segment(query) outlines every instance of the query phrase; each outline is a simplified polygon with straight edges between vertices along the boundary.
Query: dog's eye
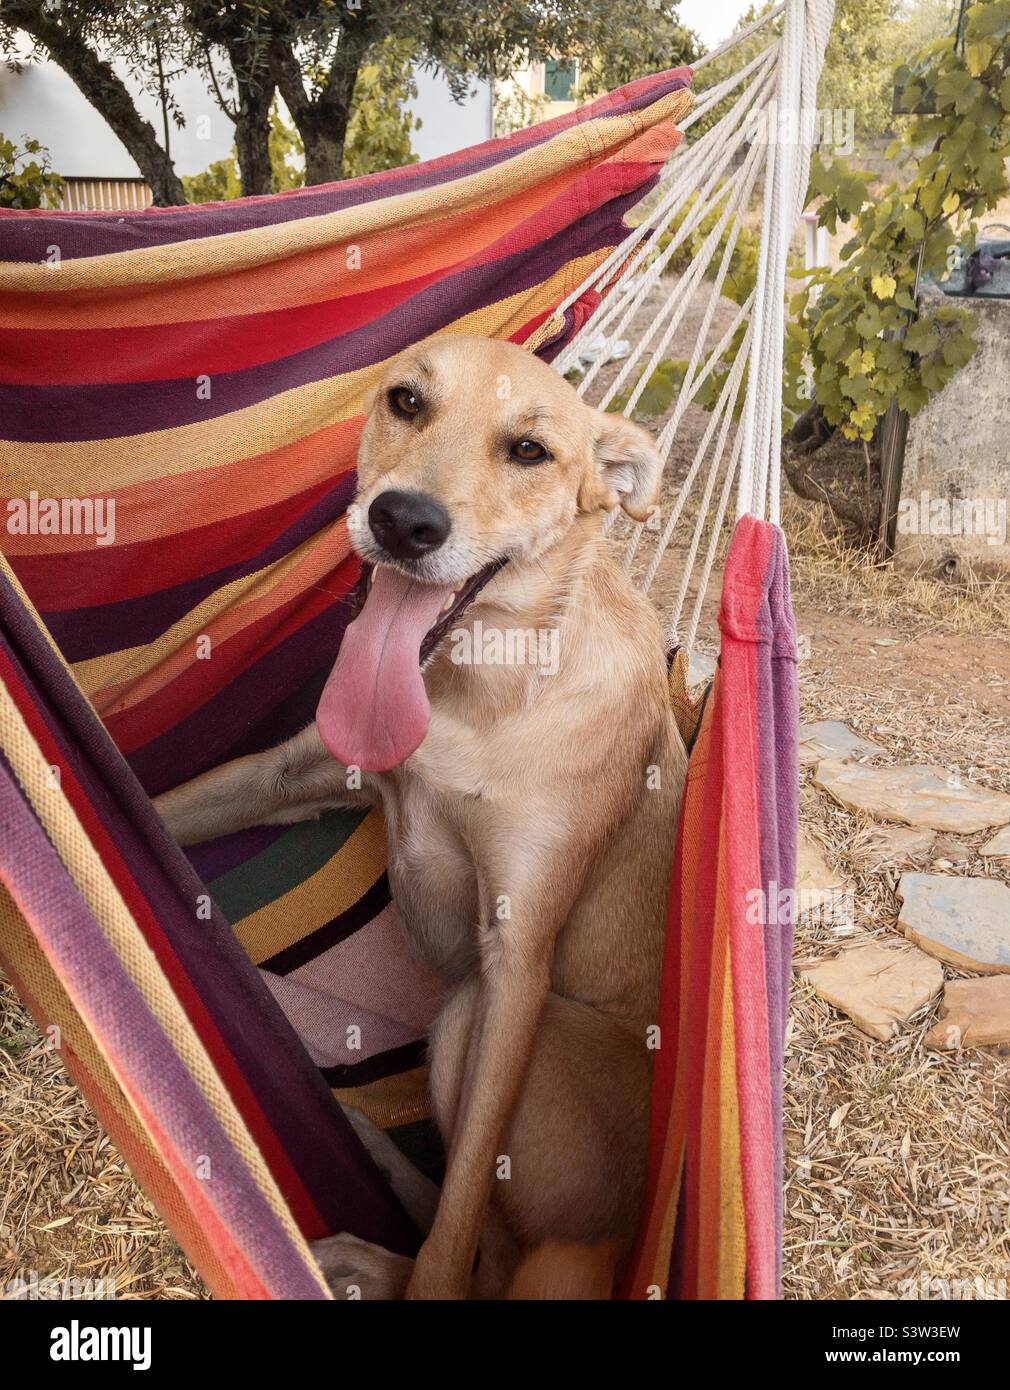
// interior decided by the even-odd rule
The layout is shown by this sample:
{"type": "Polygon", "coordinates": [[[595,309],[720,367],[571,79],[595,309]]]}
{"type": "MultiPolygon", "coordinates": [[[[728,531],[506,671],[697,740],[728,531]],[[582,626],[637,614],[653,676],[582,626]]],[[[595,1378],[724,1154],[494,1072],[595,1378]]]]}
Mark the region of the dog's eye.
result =
{"type": "Polygon", "coordinates": [[[423,405],[417,395],[409,387],[395,387],[388,394],[388,399],[393,412],[405,418],[411,418],[418,415],[423,405]]]}
{"type": "Polygon", "coordinates": [[[518,462],[529,464],[541,463],[547,459],[547,450],[536,441],[529,439],[522,439],[512,444],[510,451],[511,457],[518,462]]]}

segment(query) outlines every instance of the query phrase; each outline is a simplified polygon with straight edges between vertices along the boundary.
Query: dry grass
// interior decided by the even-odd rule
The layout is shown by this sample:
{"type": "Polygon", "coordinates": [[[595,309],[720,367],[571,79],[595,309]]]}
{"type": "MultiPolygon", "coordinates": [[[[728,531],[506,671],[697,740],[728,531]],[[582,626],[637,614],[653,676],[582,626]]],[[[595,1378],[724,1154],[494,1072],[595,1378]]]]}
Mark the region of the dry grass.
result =
{"type": "Polygon", "coordinates": [[[62,1066],[58,1056],[42,1038],[8,981],[0,979],[0,1301],[13,1296],[12,1280],[76,1279],[113,1281],[118,1299],[199,1299],[208,1294],[62,1066]]]}
{"type": "Polygon", "coordinates": [[[983,637],[1010,632],[1010,579],[966,577],[962,582],[948,583],[927,573],[911,573],[877,563],[869,552],[848,546],[837,532],[833,534],[824,508],[801,502],[790,494],[783,498],[783,524],[788,533],[794,585],[826,613],[836,612],[909,631],[922,627],[983,637]]]}
{"type": "MultiPolygon", "coordinates": [[[[928,1280],[979,1281],[972,1296],[1005,1297],[1010,1290],[1010,1048],[968,1050],[953,1055],[924,1049],[923,1036],[935,1020],[935,1006],[922,1009],[892,1041],[880,1042],[864,1035],[804,985],[795,986],[786,1058],[786,1296],[801,1300],[943,1296],[928,1280]]],[[[1000,697],[1009,663],[1006,642],[982,643],[983,695],[974,695],[967,679],[970,662],[979,660],[979,637],[990,638],[1003,625],[1006,594],[985,590],[951,593],[945,585],[920,580],[912,583],[820,538],[817,521],[793,510],[788,520],[800,630],[810,634],[809,657],[800,665],[801,710],[805,719],[837,718],[883,745],[875,761],[959,765],[966,777],[1010,791],[1010,740],[1005,735],[1006,720],[985,703],[1000,697]],[[880,629],[890,632],[882,649],[872,645],[880,629]],[[924,635],[941,634],[923,651],[924,635]]],[[[845,940],[897,938],[895,888],[902,870],[917,869],[1010,878],[1008,861],[982,860],[979,849],[989,835],[944,838],[960,843],[958,858],[938,866],[927,853],[918,862],[881,862],[870,850],[873,823],[848,813],[812,786],[807,773],[801,799],[801,822],[831,865],[850,879],[855,895],[855,923],[843,930],[801,922],[797,932],[797,959],[817,959],[831,954],[845,940]]]]}

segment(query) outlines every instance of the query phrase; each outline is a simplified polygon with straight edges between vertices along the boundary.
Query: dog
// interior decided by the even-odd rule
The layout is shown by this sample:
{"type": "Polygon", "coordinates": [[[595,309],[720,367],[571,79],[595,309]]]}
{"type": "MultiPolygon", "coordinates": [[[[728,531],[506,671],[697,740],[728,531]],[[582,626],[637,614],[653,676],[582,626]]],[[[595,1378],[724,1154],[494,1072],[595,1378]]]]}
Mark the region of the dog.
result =
{"type": "Polygon", "coordinates": [[[255,825],[295,823],[337,806],[383,805],[391,889],[411,952],[440,972],[448,991],[428,1039],[431,1101],[448,1157],[442,1192],[432,1193],[384,1135],[358,1120],[359,1131],[428,1235],[413,1262],[340,1235],[326,1253],[335,1280],[364,1276],[370,1291],[415,1299],[607,1297],[631,1250],[644,1193],[651,1070],[671,863],[687,757],[670,709],[663,639],[657,614],[615,562],[600,522],[616,504],[643,522],[658,492],[660,463],[649,434],[636,424],[588,406],[552,367],[513,343],[449,336],[427,340],[392,361],[367,407],[348,529],[369,578],[364,608],[347,630],[311,726],[282,746],[233,761],[159,797],[155,803],[171,833],[184,845],[255,825]],[[509,646],[507,634],[549,635],[509,646]]]}

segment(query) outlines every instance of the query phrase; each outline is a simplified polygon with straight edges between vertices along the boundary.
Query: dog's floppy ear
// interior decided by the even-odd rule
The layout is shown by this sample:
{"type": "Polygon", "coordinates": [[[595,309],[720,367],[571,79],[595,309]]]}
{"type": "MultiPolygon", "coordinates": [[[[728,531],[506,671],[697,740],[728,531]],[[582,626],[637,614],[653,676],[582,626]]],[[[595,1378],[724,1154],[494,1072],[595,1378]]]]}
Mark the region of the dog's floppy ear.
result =
{"type": "Polygon", "coordinates": [[[619,503],[632,518],[641,522],[646,521],[658,493],[662,465],[653,440],[645,429],[622,416],[596,411],[593,450],[596,486],[584,488],[585,497],[580,493],[580,503],[587,511],[597,507],[610,508],[619,503]]]}

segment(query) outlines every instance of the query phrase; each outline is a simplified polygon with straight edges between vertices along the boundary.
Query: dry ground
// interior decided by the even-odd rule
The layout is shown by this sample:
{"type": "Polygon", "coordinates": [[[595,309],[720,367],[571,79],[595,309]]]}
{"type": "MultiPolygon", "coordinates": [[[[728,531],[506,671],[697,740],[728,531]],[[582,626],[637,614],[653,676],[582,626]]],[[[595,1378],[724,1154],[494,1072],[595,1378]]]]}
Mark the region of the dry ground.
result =
{"type": "MultiPolygon", "coordinates": [[[[806,1299],[895,1298],[906,1278],[989,1279],[991,1293],[1006,1283],[1010,1238],[1010,1064],[1004,1048],[938,1055],[921,1047],[935,1010],[926,1009],[893,1041],[877,1043],[801,986],[794,993],[789,1029],[786,1088],[786,1297],[806,1299]]],[[[797,614],[804,641],[800,686],[803,719],[838,718],[882,744],[885,760],[956,765],[967,778],[1010,792],[1010,592],[993,586],[969,592],[880,570],[823,538],[815,509],[796,505],[787,513],[797,614]]],[[[0,1288],[19,1272],[116,1278],[123,1298],[204,1298],[206,1292],[6,983],[0,983],[0,1288]]],[[[831,864],[854,880],[857,896],[856,936],[893,936],[899,863],[874,867],[862,854],[867,827],[806,784],[802,792],[801,821],[831,864]]],[[[692,458],[708,416],[692,407],[685,418],[670,461],[667,501],[692,458]]],[[[838,934],[800,927],[796,951],[805,959],[834,951],[838,934]]],[[[657,575],[653,593],[662,608],[675,590],[682,549],[674,548],[657,575]]],[[[715,602],[710,595],[697,647],[716,651],[715,602]]],[[[689,313],[670,355],[687,357],[700,314],[689,313]]],[[[982,872],[977,854],[947,872],[982,872]]],[[[713,332],[721,332],[730,306],[721,306],[713,332]]]]}

